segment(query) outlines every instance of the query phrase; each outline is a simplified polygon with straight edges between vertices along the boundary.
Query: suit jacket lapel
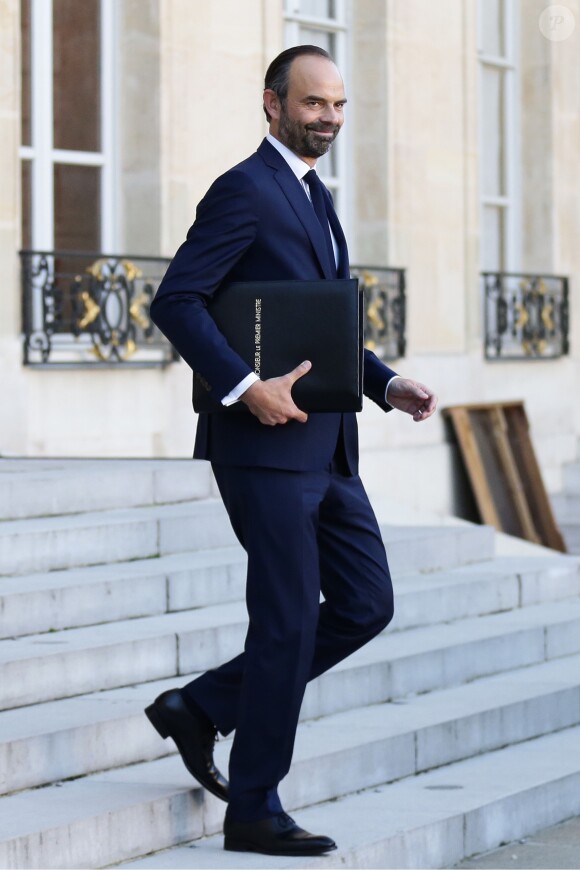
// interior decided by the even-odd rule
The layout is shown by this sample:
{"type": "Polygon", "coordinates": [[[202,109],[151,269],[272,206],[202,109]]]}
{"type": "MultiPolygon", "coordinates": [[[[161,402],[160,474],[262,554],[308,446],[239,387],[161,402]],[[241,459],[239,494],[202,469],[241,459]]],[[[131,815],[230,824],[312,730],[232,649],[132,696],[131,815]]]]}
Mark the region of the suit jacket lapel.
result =
{"type": "Polygon", "coordinates": [[[274,177],[307,232],[316,256],[326,278],[332,278],[333,274],[329,261],[324,234],[311,204],[302,186],[284,159],[265,139],[259,147],[258,151],[267,164],[275,170],[274,177]]]}

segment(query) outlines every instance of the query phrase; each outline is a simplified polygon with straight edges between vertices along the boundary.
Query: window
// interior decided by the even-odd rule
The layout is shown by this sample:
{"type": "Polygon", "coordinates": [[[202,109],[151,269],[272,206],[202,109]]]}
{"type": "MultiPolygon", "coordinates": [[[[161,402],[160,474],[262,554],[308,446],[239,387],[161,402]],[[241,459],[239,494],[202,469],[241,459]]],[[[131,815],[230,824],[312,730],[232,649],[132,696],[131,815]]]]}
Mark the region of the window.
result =
{"type": "Polygon", "coordinates": [[[483,270],[498,271],[517,271],[521,264],[521,225],[519,161],[519,99],[517,27],[517,0],[478,0],[478,50],[480,65],[479,93],[480,113],[480,180],[481,202],[481,265],[483,270]]]}
{"type": "Polygon", "coordinates": [[[21,146],[22,185],[22,247],[43,250],[105,251],[114,249],[116,238],[113,157],[114,0],[21,0],[22,70],[22,117],[21,146]]]}
{"type": "MultiPolygon", "coordinates": [[[[346,5],[345,0],[285,0],[285,44],[287,48],[302,44],[312,44],[323,48],[333,57],[346,81],[347,59],[347,38],[346,5]]],[[[348,121],[329,153],[317,161],[317,171],[326,185],[332,192],[336,208],[346,233],[347,229],[346,158],[348,127],[348,121]]]]}

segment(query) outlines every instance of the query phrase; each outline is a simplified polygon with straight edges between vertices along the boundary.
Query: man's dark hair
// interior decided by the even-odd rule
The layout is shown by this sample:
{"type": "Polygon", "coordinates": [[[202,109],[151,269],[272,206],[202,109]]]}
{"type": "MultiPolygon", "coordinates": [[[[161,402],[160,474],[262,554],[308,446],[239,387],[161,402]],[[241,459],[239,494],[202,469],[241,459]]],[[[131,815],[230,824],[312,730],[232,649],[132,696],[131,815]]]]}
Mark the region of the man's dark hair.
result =
{"type": "MultiPolygon", "coordinates": [[[[333,62],[333,59],[327,51],[315,45],[300,45],[287,49],[282,52],[273,60],[269,66],[265,76],[264,89],[270,89],[275,91],[283,106],[287,98],[289,82],[290,68],[294,60],[298,57],[308,55],[323,57],[333,62]]],[[[268,122],[272,119],[264,105],[264,110],[268,122]]]]}

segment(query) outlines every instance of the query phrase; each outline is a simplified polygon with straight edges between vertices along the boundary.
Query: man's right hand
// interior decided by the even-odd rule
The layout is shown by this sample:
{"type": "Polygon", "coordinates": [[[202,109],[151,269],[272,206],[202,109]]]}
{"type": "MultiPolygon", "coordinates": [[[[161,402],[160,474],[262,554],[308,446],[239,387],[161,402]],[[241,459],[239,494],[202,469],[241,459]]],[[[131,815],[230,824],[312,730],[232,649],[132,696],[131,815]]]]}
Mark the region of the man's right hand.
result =
{"type": "Polygon", "coordinates": [[[297,407],[292,398],[291,389],[295,382],[309,372],[312,366],[309,360],[303,362],[290,372],[283,376],[255,382],[244,392],[240,398],[263,424],[273,426],[286,423],[292,419],[302,423],[307,421],[308,415],[297,407]]]}

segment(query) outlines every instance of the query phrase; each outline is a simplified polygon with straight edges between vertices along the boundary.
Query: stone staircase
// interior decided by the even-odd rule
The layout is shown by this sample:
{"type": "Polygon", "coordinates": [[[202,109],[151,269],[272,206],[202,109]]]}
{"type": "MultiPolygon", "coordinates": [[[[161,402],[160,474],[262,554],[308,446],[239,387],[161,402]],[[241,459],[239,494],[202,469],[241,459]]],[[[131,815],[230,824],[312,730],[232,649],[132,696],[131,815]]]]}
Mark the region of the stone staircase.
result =
{"type": "Polygon", "coordinates": [[[563,470],[563,492],[552,498],[555,514],[569,553],[580,555],[580,458],[574,462],[566,464],[563,470]]]}
{"type": "MultiPolygon", "coordinates": [[[[170,742],[159,739],[142,712],[157,694],[238,653],[245,635],[244,557],[231,532],[206,465],[185,461],[0,461],[0,868],[100,868],[106,866],[216,868],[320,867],[321,858],[296,860],[223,852],[220,833],[225,805],[195,786],[170,742]]],[[[426,868],[451,866],[464,858],[580,813],[580,560],[527,547],[521,556],[496,556],[492,529],[462,523],[438,526],[382,526],[397,594],[395,621],[380,637],[307,687],[293,766],[281,789],[284,804],[303,826],[336,837],[340,850],[324,858],[324,867],[426,868]]],[[[218,764],[227,769],[228,739],[217,745],[218,764]]]]}

